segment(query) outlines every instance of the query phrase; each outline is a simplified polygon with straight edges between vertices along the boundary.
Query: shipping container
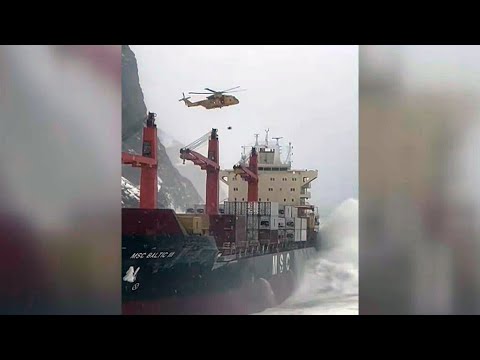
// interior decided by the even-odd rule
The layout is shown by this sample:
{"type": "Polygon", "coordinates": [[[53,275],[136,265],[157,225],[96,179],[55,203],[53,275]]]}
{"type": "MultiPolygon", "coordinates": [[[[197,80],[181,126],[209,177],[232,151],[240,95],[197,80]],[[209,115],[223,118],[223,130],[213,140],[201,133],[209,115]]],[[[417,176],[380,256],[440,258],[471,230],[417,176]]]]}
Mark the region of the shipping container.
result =
{"type": "Polygon", "coordinates": [[[224,204],[224,212],[225,214],[234,215],[246,215],[247,213],[247,202],[231,202],[225,201],[224,204]]]}
{"type": "Polygon", "coordinates": [[[258,239],[259,241],[266,240],[270,241],[271,237],[271,231],[269,230],[259,230],[258,235],[258,239]]]}
{"type": "Polygon", "coordinates": [[[285,214],[284,215],[285,218],[290,218],[294,217],[292,215],[292,206],[288,205],[285,205],[284,210],[285,214]]]}
{"type": "Polygon", "coordinates": [[[295,232],[295,241],[301,241],[301,231],[300,229],[296,229],[295,232]]]}
{"type": "Polygon", "coordinates": [[[236,240],[239,241],[245,241],[246,239],[246,217],[244,216],[236,216],[235,219],[236,240]]]}
{"type": "Polygon", "coordinates": [[[308,229],[313,229],[315,226],[315,220],[313,216],[310,216],[308,219],[308,229]]]}
{"type": "Polygon", "coordinates": [[[278,206],[279,206],[277,202],[258,202],[258,214],[266,216],[278,216],[278,206]]]}
{"type": "Polygon", "coordinates": [[[279,242],[279,237],[278,230],[259,230],[258,235],[258,241],[262,244],[278,244],[279,242]]]}
{"type": "Polygon", "coordinates": [[[278,230],[271,230],[270,239],[270,244],[279,244],[280,242],[278,232],[278,230]]]}
{"type": "Polygon", "coordinates": [[[307,218],[301,218],[301,228],[302,230],[306,230],[307,228],[307,218]]]}
{"type": "Polygon", "coordinates": [[[235,215],[210,215],[210,229],[213,229],[218,231],[225,230],[234,230],[235,224],[235,215]]]}
{"type": "Polygon", "coordinates": [[[258,230],[260,227],[260,217],[257,215],[247,215],[246,219],[247,229],[252,230],[258,230]]]}
{"type": "Polygon", "coordinates": [[[278,224],[278,218],[279,220],[278,216],[272,216],[271,219],[271,230],[275,230],[275,231],[279,229],[278,224]]]}
{"type": "Polygon", "coordinates": [[[260,216],[259,219],[259,229],[263,229],[278,230],[278,217],[274,216],[260,216]]]}
{"type": "Polygon", "coordinates": [[[301,233],[301,241],[306,241],[307,239],[307,232],[306,228],[304,231],[302,228],[301,233]]]}
{"type": "Polygon", "coordinates": [[[247,205],[247,215],[258,215],[259,213],[259,211],[258,202],[248,202],[247,205]]]}
{"type": "Polygon", "coordinates": [[[259,230],[260,229],[270,229],[272,225],[271,217],[269,216],[260,216],[259,230]]]}
{"type": "Polygon", "coordinates": [[[279,213],[279,206],[278,202],[271,202],[271,213],[270,211],[271,216],[278,217],[279,213]]]}
{"type": "Polygon", "coordinates": [[[237,243],[242,241],[246,241],[246,220],[244,216],[226,215],[211,215],[210,218],[210,228],[209,235],[217,237],[217,244],[222,244],[226,242],[237,243]]]}
{"type": "Polygon", "coordinates": [[[195,206],[194,204],[195,213],[200,214],[204,214],[205,212],[205,204],[196,204],[195,206]]]}
{"type": "Polygon", "coordinates": [[[295,222],[295,228],[296,230],[300,230],[301,228],[302,222],[301,220],[303,219],[299,218],[294,218],[295,222]]]}
{"type": "Polygon", "coordinates": [[[286,230],[285,233],[285,237],[287,242],[294,241],[295,239],[295,230],[286,230]]]}
{"type": "Polygon", "coordinates": [[[291,215],[294,219],[295,218],[299,217],[298,210],[298,208],[294,206],[292,206],[291,209],[291,215]]]}
{"type": "Polygon", "coordinates": [[[247,229],[247,241],[259,240],[258,239],[259,234],[258,230],[253,230],[247,229]]]}
{"type": "Polygon", "coordinates": [[[293,218],[285,218],[285,228],[288,229],[295,229],[295,219],[293,218]]]}

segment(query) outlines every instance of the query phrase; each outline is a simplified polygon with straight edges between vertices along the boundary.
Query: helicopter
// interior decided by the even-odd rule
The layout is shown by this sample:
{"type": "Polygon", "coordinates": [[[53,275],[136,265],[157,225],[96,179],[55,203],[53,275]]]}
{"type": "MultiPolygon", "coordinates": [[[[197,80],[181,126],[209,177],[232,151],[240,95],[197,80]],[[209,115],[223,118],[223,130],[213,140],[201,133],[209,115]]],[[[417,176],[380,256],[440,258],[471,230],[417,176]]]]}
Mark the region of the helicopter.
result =
{"type": "Polygon", "coordinates": [[[246,89],[237,89],[241,86],[238,86],[233,88],[221,91],[217,91],[207,88],[204,89],[210,92],[189,92],[189,94],[193,94],[197,95],[204,94],[209,95],[206,100],[202,100],[197,102],[192,102],[188,100],[192,97],[185,97],[185,93],[182,93],[183,97],[182,99],[179,99],[179,101],[184,101],[187,107],[202,106],[207,109],[221,108],[224,107],[239,104],[239,100],[235,96],[231,95],[224,95],[228,93],[243,91],[246,89]]]}

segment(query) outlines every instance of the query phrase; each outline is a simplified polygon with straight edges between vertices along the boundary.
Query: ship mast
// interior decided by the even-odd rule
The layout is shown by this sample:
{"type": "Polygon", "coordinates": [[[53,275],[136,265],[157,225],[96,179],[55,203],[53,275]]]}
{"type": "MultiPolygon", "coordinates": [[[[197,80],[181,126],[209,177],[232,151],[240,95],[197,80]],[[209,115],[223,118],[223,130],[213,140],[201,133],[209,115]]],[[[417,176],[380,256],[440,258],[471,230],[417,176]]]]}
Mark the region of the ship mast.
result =
{"type": "Polygon", "coordinates": [[[292,152],[293,146],[292,148],[291,142],[289,142],[287,158],[286,157],[286,162],[287,164],[291,164],[291,156],[293,155],[292,152]]]}
{"type": "Polygon", "coordinates": [[[276,150],[275,148],[276,153],[275,155],[276,163],[281,163],[281,148],[279,142],[279,140],[283,138],[284,137],[273,137],[272,139],[276,140],[276,150]]]}
{"type": "Polygon", "coordinates": [[[143,129],[143,137],[142,156],[130,154],[131,153],[122,152],[122,164],[128,165],[141,168],[140,191],[140,208],[148,209],[152,209],[156,208],[157,202],[158,187],[157,172],[158,165],[157,152],[157,128],[155,122],[156,114],[149,112],[147,118],[146,125],[143,129]]]}
{"type": "Polygon", "coordinates": [[[246,154],[246,150],[247,146],[245,145],[240,147],[244,150],[243,151],[241,155],[241,159],[240,162],[245,163],[247,158],[246,154]]]}

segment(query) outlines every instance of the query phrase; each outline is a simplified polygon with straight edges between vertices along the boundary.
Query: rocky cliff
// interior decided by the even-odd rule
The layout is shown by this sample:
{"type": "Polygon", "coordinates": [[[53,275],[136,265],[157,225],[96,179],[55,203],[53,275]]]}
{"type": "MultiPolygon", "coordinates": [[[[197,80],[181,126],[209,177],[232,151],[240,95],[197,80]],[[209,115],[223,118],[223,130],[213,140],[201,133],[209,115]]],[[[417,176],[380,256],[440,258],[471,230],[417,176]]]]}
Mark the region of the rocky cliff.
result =
{"type": "MultiPolygon", "coordinates": [[[[125,44],[122,48],[122,151],[141,154],[142,140],[142,130],[147,111],[140,83],[135,53],[125,44]]],[[[159,162],[158,171],[158,207],[163,208],[167,207],[182,211],[192,204],[202,203],[202,199],[190,180],[181,175],[177,169],[172,163],[161,140],[160,136],[157,149],[159,162]]],[[[139,193],[138,187],[140,178],[140,169],[127,166],[122,166],[122,207],[138,207],[139,193]]],[[[158,114],[157,121],[158,132],[161,133],[161,109],[147,109],[158,114]]]]}

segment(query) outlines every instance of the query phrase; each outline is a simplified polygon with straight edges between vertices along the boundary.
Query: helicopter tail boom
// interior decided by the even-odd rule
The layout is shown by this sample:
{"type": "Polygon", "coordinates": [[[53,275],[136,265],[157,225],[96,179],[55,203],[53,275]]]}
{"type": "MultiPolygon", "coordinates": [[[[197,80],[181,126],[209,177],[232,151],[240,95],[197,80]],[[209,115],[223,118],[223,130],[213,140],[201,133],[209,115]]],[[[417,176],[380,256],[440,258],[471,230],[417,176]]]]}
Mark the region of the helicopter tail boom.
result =
{"type": "Polygon", "coordinates": [[[185,103],[188,107],[192,106],[196,106],[195,104],[188,100],[192,97],[188,96],[190,97],[185,97],[185,95],[186,94],[182,93],[183,97],[180,99],[178,100],[180,101],[184,101],[185,103]]]}

